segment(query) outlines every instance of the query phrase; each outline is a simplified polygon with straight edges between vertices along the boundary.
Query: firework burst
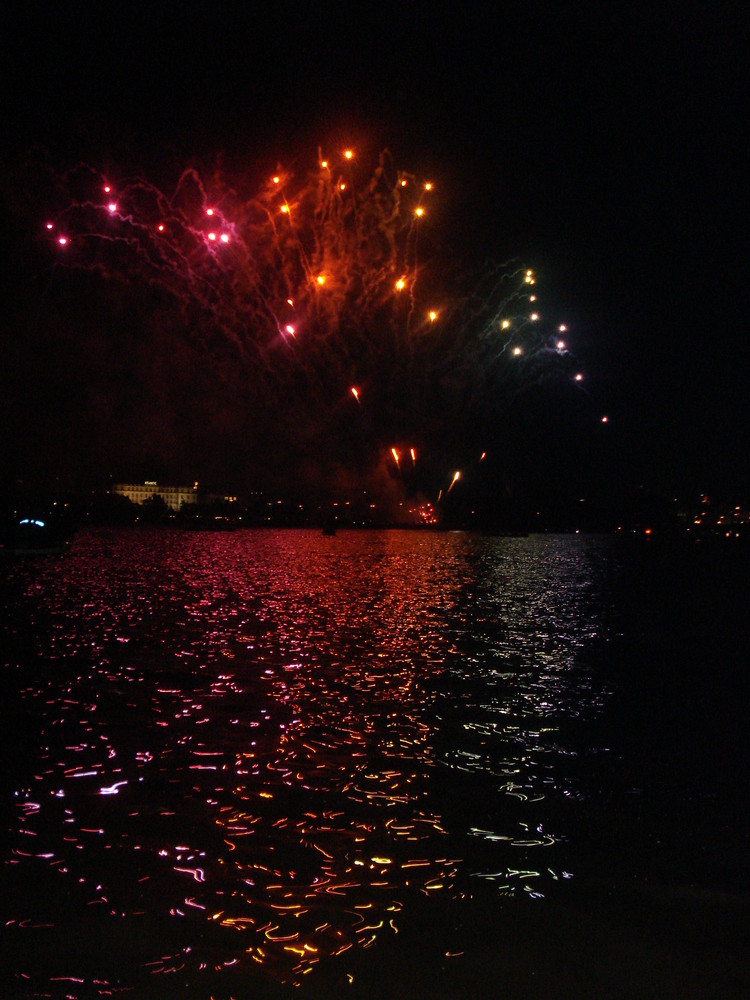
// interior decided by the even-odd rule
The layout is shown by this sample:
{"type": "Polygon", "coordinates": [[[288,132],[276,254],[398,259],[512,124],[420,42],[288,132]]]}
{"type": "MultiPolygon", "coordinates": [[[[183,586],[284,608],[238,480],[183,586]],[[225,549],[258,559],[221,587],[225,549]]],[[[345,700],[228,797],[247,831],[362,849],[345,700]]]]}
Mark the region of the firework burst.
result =
{"type": "Polygon", "coordinates": [[[560,335],[566,327],[544,322],[537,300],[534,272],[515,261],[489,266],[466,283],[451,260],[454,288],[438,291],[438,275],[446,270],[428,232],[431,215],[440,210],[437,185],[398,168],[386,150],[369,170],[350,148],[329,159],[319,153],[316,165],[302,176],[281,167],[249,196],[219,172],[205,178],[194,167],[184,171],[169,194],[142,178],[115,182],[82,165],[64,179],[74,197],[56,220],[46,222],[46,233],[64,265],[98,270],[108,278],[152,285],[171,298],[186,337],[197,337],[234,368],[257,408],[296,429],[314,427],[330,439],[332,425],[357,418],[360,444],[387,451],[395,440],[404,450],[436,443],[445,429],[469,418],[482,427],[524,387],[553,375],[570,378],[571,353],[560,335]]]}

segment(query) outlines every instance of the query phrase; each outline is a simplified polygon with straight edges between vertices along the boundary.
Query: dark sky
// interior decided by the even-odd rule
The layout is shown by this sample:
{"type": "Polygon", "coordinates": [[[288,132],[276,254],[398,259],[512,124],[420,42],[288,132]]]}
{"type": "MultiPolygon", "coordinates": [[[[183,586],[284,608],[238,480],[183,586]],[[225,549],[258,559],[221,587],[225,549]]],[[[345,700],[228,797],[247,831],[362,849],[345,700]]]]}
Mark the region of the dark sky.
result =
{"type": "Polygon", "coordinates": [[[142,171],[159,182],[189,163],[221,160],[230,170],[259,174],[338,142],[373,151],[388,146],[399,164],[436,178],[442,193],[440,231],[469,268],[486,256],[502,261],[515,254],[535,268],[545,298],[569,322],[594,411],[610,415],[609,436],[585,482],[598,475],[620,491],[640,486],[685,495],[703,489],[750,497],[746,274],[750,257],[745,206],[748,15],[744,4],[537,3],[360,5],[186,3],[17,5],[5,10],[2,97],[6,141],[1,188],[9,234],[2,251],[7,320],[4,325],[2,373],[5,477],[40,476],[46,470],[140,478],[150,463],[167,474],[187,473],[192,464],[218,478],[238,460],[202,426],[180,434],[190,422],[188,392],[211,395],[206,371],[179,372],[179,347],[162,340],[137,362],[148,367],[147,385],[128,359],[129,326],[140,307],[123,305],[111,326],[101,320],[102,282],[60,275],[37,236],[47,210],[39,163],[61,172],[80,159],[110,171],[142,171]],[[149,421],[129,413],[122,386],[130,384],[158,430],[161,446],[132,445],[149,421]],[[82,300],[91,301],[91,316],[82,320],[82,300]]]}

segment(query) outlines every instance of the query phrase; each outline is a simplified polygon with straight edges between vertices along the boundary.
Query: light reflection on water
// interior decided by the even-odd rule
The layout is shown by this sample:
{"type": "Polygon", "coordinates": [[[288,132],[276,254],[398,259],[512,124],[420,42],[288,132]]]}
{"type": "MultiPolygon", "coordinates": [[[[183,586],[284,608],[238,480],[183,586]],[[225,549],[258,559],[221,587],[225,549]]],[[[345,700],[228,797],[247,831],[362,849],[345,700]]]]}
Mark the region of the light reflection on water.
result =
{"type": "Polygon", "coordinates": [[[314,532],[175,533],[171,531],[82,533],[67,557],[11,566],[18,606],[10,611],[19,635],[34,634],[35,650],[5,664],[19,673],[24,705],[35,722],[34,747],[16,787],[17,817],[5,869],[30,892],[14,900],[9,927],[67,924],[73,933],[90,906],[117,939],[142,941],[133,960],[145,976],[248,965],[296,982],[318,963],[398,933],[401,914],[442,893],[458,899],[479,891],[542,896],[549,881],[568,877],[559,848],[567,835],[565,801],[586,794],[576,778],[574,726],[596,716],[608,691],[586,667],[586,650],[606,637],[612,557],[608,540],[573,537],[509,539],[418,532],[342,533],[331,539],[314,532]],[[165,922],[181,928],[167,935],[171,948],[147,936],[165,922]]]}

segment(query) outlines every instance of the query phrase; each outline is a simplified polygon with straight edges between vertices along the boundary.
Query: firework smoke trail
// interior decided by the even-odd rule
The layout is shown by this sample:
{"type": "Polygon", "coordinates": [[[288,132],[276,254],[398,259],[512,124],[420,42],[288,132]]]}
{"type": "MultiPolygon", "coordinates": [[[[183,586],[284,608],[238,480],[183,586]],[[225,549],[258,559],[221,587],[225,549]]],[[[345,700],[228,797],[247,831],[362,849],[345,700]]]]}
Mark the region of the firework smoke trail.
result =
{"type": "Polygon", "coordinates": [[[82,165],[64,180],[78,196],[48,228],[65,265],[98,270],[107,277],[154,286],[174,299],[186,330],[233,358],[257,398],[270,408],[282,408],[298,421],[313,413],[317,420],[353,398],[374,435],[396,440],[427,435],[438,411],[451,421],[469,402],[476,407],[483,398],[511,398],[524,384],[560,372],[571,356],[558,335],[547,332],[535,311],[534,274],[515,261],[499,266],[488,265],[470,289],[429,302],[423,289],[435,278],[421,233],[436,203],[433,185],[396,168],[388,151],[382,152],[370,174],[349,149],[330,161],[319,154],[317,166],[301,179],[281,168],[247,198],[217,173],[205,180],[194,167],[186,169],[169,195],[140,177],[117,185],[82,165]]]}
{"type": "Polygon", "coordinates": [[[88,187],[88,197],[75,200],[51,227],[55,239],[64,241],[70,265],[93,268],[134,281],[146,279],[172,294],[182,307],[200,314],[240,350],[245,363],[269,358],[279,339],[292,327],[310,360],[321,354],[352,353],[370,338],[377,313],[391,296],[402,274],[409,274],[408,287],[412,293],[416,279],[411,253],[417,216],[403,204],[406,178],[394,169],[389,154],[383,153],[369,181],[361,187],[354,184],[352,163],[335,171],[325,159],[300,185],[291,174],[278,171],[255,196],[244,200],[217,175],[206,183],[192,167],[183,173],[170,196],[140,178],[115,187],[84,166],[66,179],[69,187],[88,187]]]}

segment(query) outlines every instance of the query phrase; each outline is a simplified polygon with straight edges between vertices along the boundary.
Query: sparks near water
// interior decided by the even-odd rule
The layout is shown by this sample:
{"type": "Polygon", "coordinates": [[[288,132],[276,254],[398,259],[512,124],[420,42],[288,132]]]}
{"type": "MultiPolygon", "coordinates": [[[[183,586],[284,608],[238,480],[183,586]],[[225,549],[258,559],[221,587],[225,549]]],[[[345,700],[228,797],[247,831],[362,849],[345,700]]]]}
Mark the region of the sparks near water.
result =
{"type": "MultiPolygon", "coordinates": [[[[538,301],[535,272],[516,261],[486,267],[469,280],[460,274],[453,251],[434,245],[429,221],[441,211],[439,184],[398,168],[387,150],[369,168],[350,147],[296,169],[278,167],[255,192],[218,172],[204,177],[195,167],[186,168],[168,194],[144,178],[113,180],[81,164],[62,179],[71,196],[67,208],[44,225],[61,265],[98,271],[106,278],[154,288],[174,304],[174,322],[232,368],[243,392],[268,419],[297,430],[303,423],[330,447],[341,425],[348,425],[347,447],[372,459],[374,451],[399,465],[394,452],[418,448],[422,457],[440,453],[441,440],[468,417],[476,429],[491,425],[500,409],[531,384],[551,378],[567,380],[578,390],[566,325],[546,317],[538,301]]],[[[466,456],[483,451],[485,442],[466,442],[466,456]]]]}

